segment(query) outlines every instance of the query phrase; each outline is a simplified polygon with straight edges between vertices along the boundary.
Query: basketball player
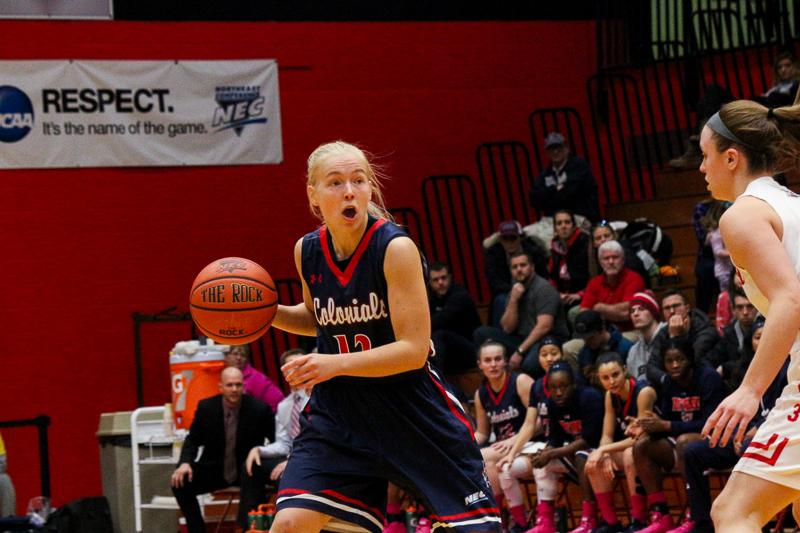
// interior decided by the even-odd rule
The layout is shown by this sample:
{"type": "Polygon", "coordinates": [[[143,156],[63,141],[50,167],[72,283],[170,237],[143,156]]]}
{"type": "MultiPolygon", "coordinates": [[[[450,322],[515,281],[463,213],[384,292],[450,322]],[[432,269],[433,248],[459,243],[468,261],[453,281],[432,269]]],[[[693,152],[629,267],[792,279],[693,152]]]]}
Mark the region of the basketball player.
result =
{"type": "Polygon", "coordinates": [[[800,106],[772,110],[751,101],[737,101],[726,105],[706,123],[702,131],[700,145],[703,156],[701,168],[713,198],[735,202],[720,219],[720,229],[749,299],[767,318],[760,343],[750,366],[739,388],[721,403],[705,424],[703,435],[709,437],[711,446],[741,441],[763,395],[783,364],[787,352],[791,355],[787,387],[746,450],[712,509],[712,518],[717,532],[758,531],[781,509],[800,497],[800,344],[798,337],[800,321],[800,197],[775,182],[771,176],[780,169],[795,165],[800,154],[800,106]]]}
{"type": "Polygon", "coordinates": [[[508,361],[504,345],[494,340],[490,340],[483,343],[478,351],[478,366],[486,379],[475,393],[475,408],[477,428],[475,435],[478,444],[485,444],[493,432],[496,438],[494,443],[481,449],[490,483],[499,507],[502,507],[502,499],[507,497],[509,511],[518,531],[524,530],[528,522],[522,493],[518,481],[507,468],[501,471],[497,463],[511,450],[517,435],[525,420],[534,380],[526,374],[520,374],[508,371],[508,361]]]}
{"type": "Polygon", "coordinates": [[[448,527],[461,532],[499,531],[500,518],[483,470],[483,460],[462,407],[427,364],[431,330],[422,262],[416,245],[392,222],[384,207],[378,176],[361,150],[342,141],[319,146],[308,158],[307,195],[312,212],[324,222],[321,227],[297,241],[294,260],[303,283],[303,303],[279,307],[273,326],[293,333],[317,337],[319,353],[297,357],[281,368],[291,387],[315,387],[301,420],[301,428],[280,484],[273,533],[319,532],[333,516],[376,533],[382,531],[388,480],[421,494],[431,512],[432,527],[448,527]]]}

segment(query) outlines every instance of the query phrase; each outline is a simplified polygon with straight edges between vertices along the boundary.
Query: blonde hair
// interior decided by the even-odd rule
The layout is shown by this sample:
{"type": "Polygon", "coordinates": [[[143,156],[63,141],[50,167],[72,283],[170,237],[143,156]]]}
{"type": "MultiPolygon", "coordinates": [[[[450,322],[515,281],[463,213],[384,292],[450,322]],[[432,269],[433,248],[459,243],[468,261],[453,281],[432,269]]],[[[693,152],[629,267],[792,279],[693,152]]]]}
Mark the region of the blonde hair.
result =
{"type": "MultiPolygon", "coordinates": [[[[368,209],[369,214],[377,218],[383,218],[391,221],[395,221],[386,208],[382,192],[382,182],[386,177],[377,166],[371,163],[367,153],[355,145],[339,140],[320,145],[309,155],[307,163],[307,185],[316,186],[317,174],[324,160],[332,155],[344,155],[355,156],[363,161],[365,169],[372,191],[368,209]]],[[[322,216],[318,207],[310,205],[310,210],[315,217],[322,220],[322,216]]]]}

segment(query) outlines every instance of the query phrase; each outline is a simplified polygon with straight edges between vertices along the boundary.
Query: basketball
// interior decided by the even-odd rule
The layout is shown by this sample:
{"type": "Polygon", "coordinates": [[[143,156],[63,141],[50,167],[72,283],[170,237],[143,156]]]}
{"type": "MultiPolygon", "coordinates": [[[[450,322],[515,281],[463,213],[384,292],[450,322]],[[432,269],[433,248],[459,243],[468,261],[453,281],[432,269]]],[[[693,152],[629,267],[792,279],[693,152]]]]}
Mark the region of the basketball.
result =
{"type": "Polygon", "coordinates": [[[233,345],[247,344],[263,335],[270,325],[277,311],[278,297],[274,282],[268,272],[256,263],[247,259],[235,257],[227,257],[215,261],[206,266],[197,276],[192,286],[190,294],[190,312],[196,326],[203,334],[219,343],[233,345]]]}

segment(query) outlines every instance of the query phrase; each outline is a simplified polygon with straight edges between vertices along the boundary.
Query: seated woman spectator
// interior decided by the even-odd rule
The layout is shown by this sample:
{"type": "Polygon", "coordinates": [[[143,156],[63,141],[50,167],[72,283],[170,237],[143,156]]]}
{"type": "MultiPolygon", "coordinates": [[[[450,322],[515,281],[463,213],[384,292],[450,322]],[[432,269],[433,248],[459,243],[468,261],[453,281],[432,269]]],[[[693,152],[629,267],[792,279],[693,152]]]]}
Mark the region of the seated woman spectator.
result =
{"type": "MultiPolygon", "coordinates": [[[[713,533],[714,529],[710,517],[710,512],[712,503],[708,477],[705,473],[708,469],[724,470],[731,468],[736,464],[760,425],[774,405],[787,383],[787,370],[789,361],[788,357],[783,366],[762,398],[758,416],[750,423],[744,442],[740,445],[735,445],[732,440],[725,446],[710,447],[708,440],[704,439],[687,444],[683,451],[684,475],[686,480],[688,509],[686,521],[669,533],[713,533]]],[[[739,386],[758,346],[764,325],[764,319],[760,316],[753,324],[745,340],[745,349],[742,357],[737,362],[737,367],[732,373],[733,380],[728,384],[731,391],[739,386]]]]}
{"type": "Polygon", "coordinates": [[[707,365],[695,365],[695,356],[691,343],[684,337],[673,337],[663,346],[661,355],[667,375],[661,386],[658,404],[661,415],[648,411],[640,413],[636,423],[642,431],[633,448],[635,469],[644,487],[651,512],[650,525],[641,531],[648,533],[665,533],[674,528],[663,491],[663,472],[670,472],[677,466],[679,472],[683,470],[682,461],[683,449],[688,443],[701,439],[700,432],[706,420],[728,393],[720,375],[707,365]]]}
{"type": "Polygon", "coordinates": [[[546,336],[541,341],[539,351],[539,364],[545,375],[534,383],[527,408],[525,419],[505,457],[498,461],[498,467],[503,471],[509,469],[527,472],[531,472],[531,465],[528,458],[519,456],[536,452],[544,447],[546,438],[549,433],[549,426],[547,406],[546,400],[550,397],[547,388],[547,374],[552,365],[564,359],[559,338],[552,336],[546,336]]]}
{"type": "Polygon", "coordinates": [[[622,469],[625,473],[631,504],[632,525],[643,527],[647,519],[646,498],[636,491],[636,476],[633,460],[632,448],[636,437],[641,431],[636,424],[636,418],[639,412],[652,412],[656,398],[656,390],[643,380],[638,382],[629,374],[621,356],[614,352],[608,352],[601,355],[596,361],[598,378],[605,391],[603,429],[599,447],[590,453],[585,467],[586,473],[590,480],[604,524],[595,529],[593,533],[617,533],[624,529],[618,520],[613,502],[613,492],[615,472],[622,469]]]}
{"type": "Polygon", "coordinates": [[[566,210],[555,211],[554,218],[555,235],[551,243],[551,253],[548,270],[551,283],[557,288],[567,310],[580,302],[582,292],[589,280],[588,259],[587,251],[590,247],[589,238],[576,224],[574,215],[566,210]]]}
{"type": "Polygon", "coordinates": [[[239,369],[242,373],[243,377],[244,393],[248,394],[269,405],[273,413],[277,413],[279,403],[284,399],[284,395],[280,388],[268,377],[263,373],[254,368],[250,363],[250,349],[249,345],[237,345],[231,346],[225,357],[225,363],[226,367],[234,367],[239,369]]]}
{"type": "Polygon", "coordinates": [[[794,56],[791,51],[785,51],[780,53],[775,57],[773,67],[773,86],[760,97],[752,99],[772,108],[792,105],[800,85],[797,64],[794,56]]]}
{"type": "Polygon", "coordinates": [[[538,502],[536,524],[528,533],[555,533],[555,501],[558,477],[563,474],[581,486],[583,494],[582,517],[580,526],[572,532],[587,533],[596,526],[596,507],[591,487],[583,472],[587,450],[598,445],[601,433],[602,398],[599,392],[593,388],[577,385],[572,366],[561,360],[550,367],[547,374],[547,389],[549,396],[546,401],[549,420],[549,431],[546,447],[521,461],[515,460],[511,467],[511,474],[518,478],[531,476],[531,466],[536,482],[538,502]]]}
{"type": "Polygon", "coordinates": [[[478,352],[478,366],[486,379],[475,393],[475,410],[477,426],[475,437],[479,445],[485,445],[493,433],[496,439],[494,443],[481,449],[485,464],[485,470],[499,507],[503,507],[503,500],[507,497],[510,514],[520,531],[526,526],[527,520],[523,499],[517,480],[507,472],[501,473],[497,462],[506,455],[511,448],[526,417],[527,408],[530,402],[533,379],[528,375],[509,372],[505,347],[498,342],[490,340],[482,344],[478,352]]]}
{"type": "MultiPolygon", "coordinates": [[[[602,269],[599,262],[598,251],[599,247],[604,243],[611,240],[619,241],[619,234],[608,221],[604,220],[592,228],[591,235],[591,246],[588,250],[589,260],[589,270],[590,278],[598,275],[602,273],[602,269]]],[[[625,247],[624,243],[621,243],[625,249],[625,266],[630,269],[640,274],[643,278],[647,287],[649,288],[650,278],[641,260],[634,251],[625,247]]]]}

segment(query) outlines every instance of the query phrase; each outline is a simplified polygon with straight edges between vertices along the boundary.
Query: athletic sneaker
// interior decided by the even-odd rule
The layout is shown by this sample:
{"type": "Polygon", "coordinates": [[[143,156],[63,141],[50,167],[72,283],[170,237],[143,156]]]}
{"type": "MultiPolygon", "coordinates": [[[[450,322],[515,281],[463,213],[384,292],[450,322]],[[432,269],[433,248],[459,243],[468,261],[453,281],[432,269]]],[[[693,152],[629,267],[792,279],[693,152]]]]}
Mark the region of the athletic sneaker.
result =
{"type": "Polygon", "coordinates": [[[669,513],[664,514],[659,511],[651,511],[650,525],[644,529],[639,531],[642,533],[666,533],[673,529],[673,524],[672,519],[669,513]]]}
{"type": "Polygon", "coordinates": [[[681,525],[676,528],[669,531],[668,533],[692,533],[694,530],[696,525],[695,522],[690,519],[684,521],[681,525]]]}
{"type": "Polygon", "coordinates": [[[629,524],[623,531],[623,533],[634,533],[644,529],[648,526],[645,522],[635,519],[629,523],[629,524]]]}
{"type": "Polygon", "coordinates": [[[591,533],[597,527],[597,523],[596,518],[592,516],[587,516],[585,515],[581,517],[581,520],[577,528],[573,529],[568,533],[591,533]]]}

